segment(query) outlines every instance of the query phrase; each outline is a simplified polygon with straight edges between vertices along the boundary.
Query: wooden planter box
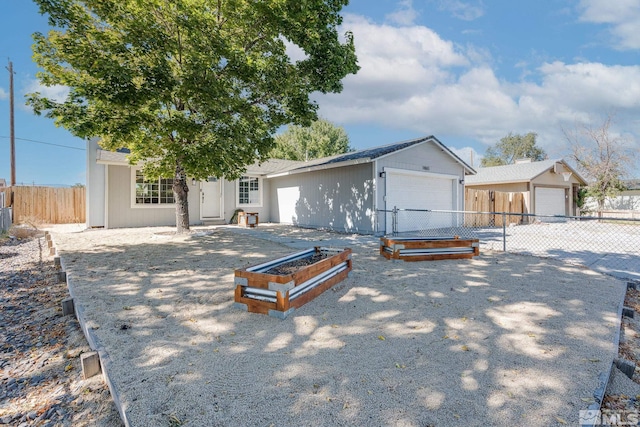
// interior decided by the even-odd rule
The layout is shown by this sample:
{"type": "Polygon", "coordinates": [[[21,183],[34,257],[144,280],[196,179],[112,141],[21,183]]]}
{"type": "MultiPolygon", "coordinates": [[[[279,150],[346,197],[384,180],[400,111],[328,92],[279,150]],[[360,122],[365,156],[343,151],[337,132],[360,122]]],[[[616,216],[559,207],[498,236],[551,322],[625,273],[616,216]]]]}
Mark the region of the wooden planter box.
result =
{"type": "Polygon", "coordinates": [[[241,269],[235,269],[235,305],[250,312],[264,314],[283,319],[300,307],[337,283],[345,279],[352,268],[351,248],[335,249],[320,247],[315,247],[267,262],[241,269]],[[300,267],[291,274],[276,274],[268,273],[271,269],[295,261],[310,258],[317,254],[326,255],[326,258],[312,264],[300,267]]]}
{"type": "Polygon", "coordinates": [[[394,260],[415,261],[457,259],[471,258],[479,255],[479,239],[462,239],[455,237],[381,237],[380,254],[386,258],[394,260]]]}

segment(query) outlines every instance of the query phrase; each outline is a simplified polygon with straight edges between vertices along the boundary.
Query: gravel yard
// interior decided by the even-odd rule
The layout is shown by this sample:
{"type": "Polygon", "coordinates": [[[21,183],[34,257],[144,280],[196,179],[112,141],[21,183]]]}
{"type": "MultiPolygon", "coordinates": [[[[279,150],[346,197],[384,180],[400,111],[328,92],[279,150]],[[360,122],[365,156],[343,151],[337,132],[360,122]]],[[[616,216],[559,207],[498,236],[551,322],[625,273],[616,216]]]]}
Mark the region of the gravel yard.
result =
{"type": "Polygon", "coordinates": [[[90,350],[74,316],[62,317],[60,302],[69,295],[65,283],[58,284],[55,270],[44,239],[40,237],[18,239],[0,238],[0,376],[0,424],[15,426],[87,426],[110,427],[121,426],[121,421],[101,375],[87,380],[82,380],[79,354],[90,350]]]}
{"type": "Polygon", "coordinates": [[[598,385],[598,375],[608,370],[617,351],[614,345],[618,305],[624,292],[624,283],[586,268],[534,257],[486,252],[476,259],[417,263],[390,262],[379,257],[376,239],[262,225],[256,232],[234,228],[211,228],[185,236],[170,236],[168,228],[90,231],[53,233],[78,301],[84,307],[88,323],[110,354],[110,376],[120,391],[120,400],[132,425],[277,425],[468,426],[559,425],[574,424],[598,385]],[[233,308],[233,269],[290,253],[295,248],[320,244],[352,247],[354,268],[349,277],[283,321],[233,308]]]}

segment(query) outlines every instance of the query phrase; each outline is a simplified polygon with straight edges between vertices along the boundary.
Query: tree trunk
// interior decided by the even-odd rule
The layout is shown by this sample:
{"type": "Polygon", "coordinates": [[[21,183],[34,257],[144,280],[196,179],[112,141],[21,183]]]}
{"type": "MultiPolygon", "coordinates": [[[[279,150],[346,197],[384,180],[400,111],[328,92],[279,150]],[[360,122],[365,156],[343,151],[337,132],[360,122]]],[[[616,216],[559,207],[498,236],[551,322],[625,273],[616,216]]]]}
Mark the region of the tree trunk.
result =
{"type": "Polygon", "coordinates": [[[603,216],[604,204],[605,200],[603,199],[599,199],[597,200],[598,206],[598,215],[597,213],[598,218],[602,218],[603,216]]]}
{"type": "Polygon", "coordinates": [[[188,195],[189,189],[187,183],[187,178],[183,168],[179,163],[177,163],[174,177],[173,190],[175,200],[176,212],[176,233],[184,233],[190,231],[189,222],[188,195]]]}

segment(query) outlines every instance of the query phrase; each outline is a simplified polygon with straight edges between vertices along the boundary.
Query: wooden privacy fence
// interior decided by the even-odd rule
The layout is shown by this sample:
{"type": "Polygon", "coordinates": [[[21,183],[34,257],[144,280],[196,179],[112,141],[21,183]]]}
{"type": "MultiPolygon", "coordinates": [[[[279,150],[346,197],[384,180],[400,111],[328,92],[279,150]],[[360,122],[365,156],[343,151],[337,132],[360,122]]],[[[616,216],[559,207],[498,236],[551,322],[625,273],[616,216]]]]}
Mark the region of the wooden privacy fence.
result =
{"type": "MultiPolygon", "coordinates": [[[[465,210],[469,212],[503,212],[519,214],[526,213],[525,196],[526,192],[502,192],[490,190],[485,190],[471,189],[467,188],[465,192],[465,210]]],[[[465,225],[470,227],[489,226],[503,226],[503,218],[507,225],[513,223],[521,223],[526,221],[525,217],[512,215],[504,216],[500,214],[475,214],[473,215],[465,215],[465,225]]]]}
{"type": "Polygon", "coordinates": [[[47,224],[82,223],[86,222],[85,215],[86,192],[84,187],[61,188],[30,186],[16,186],[5,189],[5,204],[8,205],[13,197],[13,222],[16,224],[32,222],[37,222],[47,224]]]}

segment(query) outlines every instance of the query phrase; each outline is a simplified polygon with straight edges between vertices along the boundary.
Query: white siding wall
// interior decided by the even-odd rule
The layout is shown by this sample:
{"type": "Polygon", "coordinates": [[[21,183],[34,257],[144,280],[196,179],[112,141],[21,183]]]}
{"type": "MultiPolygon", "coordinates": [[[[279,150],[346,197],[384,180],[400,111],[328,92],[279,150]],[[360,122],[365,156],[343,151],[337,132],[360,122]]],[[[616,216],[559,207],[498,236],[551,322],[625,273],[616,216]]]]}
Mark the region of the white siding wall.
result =
{"type": "Polygon", "coordinates": [[[271,201],[270,217],[273,222],[289,223],[301,226],[330,228],[339,231],[369,233],[374,232],[373,177],[372,164],[366,164],[333,168],[319,171],[289,175],[270,179],[271,184],[269,197],[271,201]]]}
{"type": "MultiPolygon", "coordinates": [[[[108,205],[108,228],[115,228],[153,226],[160,226],[164,225],[175,226],[176,222],[175,215],[175,206],[159,208],[131,208],[131,199],[132,186],[131,177],[131,168],[127,166],[116,166],[110,165],[108,172],[108,190],[109,194],[108,205]]],[[[189,204],[190,224],[199,224],[199,196],[198,187],[191,184],[191,180],[188,180],[189,190],[188,200],[189,204]]]]}
{"type": "MultiPolygon", "coordinates": [[[[266,179],[261,179],[262,191],[262,207],[256,207],[253,206],[249,207],[239,206],[244,212],[254,212],[258,213],[259,222],[271,222],[270,211],[269,207],[272,203],[271,196],[271,183],[266,179]]],[[[227,224],[231,219],[237,207],[237,180],[233,181],[224,180],[224,217],[227,224]]]]}
{"type": "Polygon", "coordinates": [[[94,138],[88,141],[86,145],[87,150],[86,179],[86,224],[87,228],[98,227],[105,227],[105,170],[106,166],[101,164],[96,164],[98,146],[97,139],[94,138]]]}

